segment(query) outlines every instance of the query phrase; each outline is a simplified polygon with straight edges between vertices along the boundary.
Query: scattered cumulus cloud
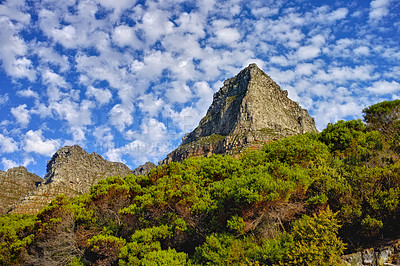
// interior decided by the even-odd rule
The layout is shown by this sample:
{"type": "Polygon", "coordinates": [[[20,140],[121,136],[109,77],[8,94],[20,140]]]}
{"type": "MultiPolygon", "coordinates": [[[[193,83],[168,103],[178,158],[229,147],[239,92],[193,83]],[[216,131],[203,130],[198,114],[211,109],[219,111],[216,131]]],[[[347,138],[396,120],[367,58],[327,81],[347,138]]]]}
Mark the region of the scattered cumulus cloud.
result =
{"type": "Polygon", "coordinates": [[[132,111],[131,108],[127,108],[119,104],[117,104],[111,109],[110,114],[110,124],[117,128],[119,131],[123,131],[126,127],[131,125],[133,122],[133,118],[131,114],[132,111]]]}
{"type": "Polygon", "coordinates": [[[2,158],[2,163],[4,167],[3,169],[6,171],[7,170],[11,168],[13,168],[19,166],[18,163],[15,162],[15,161],[4,158],[2,158]]]}
{"type": "Polygon", "coordinates": [[[34,130],[30,130],[25,134],[24,143],[24,150],[29,153],[30,152],[35,153],[46,156],[52,156],[60,146],[61,144],[60,140],[54,139],[45,139],[43,136],[42,130],[32,131],[34,130]]]}
{"type": "Polygon", "coordinates": [[[11,108],[11,112],[14,117],[20,125],[22,127],[27,127],[30,121],[30,115],[29,110],[25,109],[27,108],[27,105],[25,104],[21,105],[17,106],[19,107],[11,108]]]}
{"type": "Polygon", "coordinates": [[[17,91],[17,95],[22,96],[20,97],[31,98],[35,98],[35,99],[39,98],[39,97],[38,93],[34,91],[29,88],[30,89],[22,90],[17,91]]]}
{"type": "Polygon", "coordinates": [[[369,17],[370,21],[375,22],[380,20],[389,13],[389,7],[391,0],[372,0],[370,4],[370,10],[369,17]]]}
{"type": "Polygon", "coordinates": [[[400,85],[398,82],[394,81],[389,82],[385,80],[381,80],[383,81],[377,81],[372,84],[372,86],[367,88],[367,90],[376,94],[389,94],[394,93],[400,90],[400,85]]]}
{"type": "Polygon", "coordinates": [[[5,136],[1,134],[0,135],[0,153],[12,153],[18,150],[18,145],[16,141],[10,137],[5,136]]]}
{"type": "Polygon", "coordinates": [[[94,97],[100,106],[104,105],[110,102],[110,101],[112,97],[112,93],[107,89],[102,89],[94,88],[93,86],[89,86],[86,92],[86,96],[89,97],[94,97]]]}

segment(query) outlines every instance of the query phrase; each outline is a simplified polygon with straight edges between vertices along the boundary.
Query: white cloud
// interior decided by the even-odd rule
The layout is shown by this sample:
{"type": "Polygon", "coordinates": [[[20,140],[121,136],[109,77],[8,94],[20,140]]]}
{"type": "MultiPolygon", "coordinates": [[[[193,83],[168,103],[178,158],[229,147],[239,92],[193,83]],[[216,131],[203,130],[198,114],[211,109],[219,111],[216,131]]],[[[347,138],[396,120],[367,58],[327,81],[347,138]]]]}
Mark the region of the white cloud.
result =
{"type": "Polygon", "coordinates": [[[3,105],[9,101],[9,98],[8,94],[3,94],[2,96],[1,94],[0,101],[0,106],[3,105]]]}
{"type": "Polygon", "coordinates": [[[88,97],[94,97],[99,104],[101,106],[106,104],[109,103],[112,97],[112,93],[107,89],[99,89],[92,87],[94,86],[90,86],[87,88],[86,95],[88,97]]]}
{"type": "Polygon", "coordinates": [[[6,171],[7,170],[18,166],[18,165],[15,161],[4,158],[2,158],[2,163],[4,167],[3,169],[6,171]]]}
{"type": "Polygon", "coordinates": [[[316,64],[308,63],[304,63],[296,65],[296,69],[295,71],[297,75],[302,75],[309,76],[314,73],[314,72],[317,68],[317,66],[316,64]]]}
{"type": "Polygon", "coordinates": [[[119,148],[113,148],[107,151],[106,155],[109,160],[116,161],[122,161],[122,156],[127,155],[134,159],[136,163],[141,164],[147,161],[156,160],[160,160],[160,155],[165,154],[171,150],[171,148],[168,142],[169,138],[167,130],[163,123],[155,119],[148,119],[143,122],[140,126],[140,131],[136,132],[128,132],[130,138],[135,139],[129,143],[119,148]]]}
{"type": "Polygon", "coordinates": [[[354,52],[355,54],[361,56],[368,56],[370,53],[370,49],[366,46],[361,46],[356,48],[355,47],[354,52]]]}
{"type": "Polygon", "coordinates": [[[109,114],[109,116],[110,124],[117,128],[118,130],[122,131],[126,128],[125,127],[129,126],[133,123],[133,119],[132,114],[131,116],[132,110],[130,106],[128,109],[128,107],[120,105],[121,104],[116,104],[111,110],[109,114]]]}
{"type": "Polygon", "coordinates": [[[329,67],[327,73],[322,69],[317,72],[315,76],[317,80],[324,81],[334,82],[338,84],[341,84],[350,80],[358,80],[365,81],[370,80],[376,78],[376,74],[373,74],[374,67],[369,65],[358,66],[353,68],[349,67],[329,67]]]}
{"type": "Polygon", "coordinates": [[[175,126],[180,130],[185,133],[186,133],[194,129],[198,124],[198,123],[204,114],[204,110],[198,110],[193,107],[188,107],[184,108],[180,111],[173,110],[170,106],[165,106],[164,109],[163,116],[170,118],[175,126]]]}
{"type": "Polygon", "coordinates": [[[58,54],[54,49],[53,47],[46,47],[46,44],[42,43],[38,43],[37,46],[33,47],[34,52],[38,55],[40,62],[47,67],[52,66],[58,66],[61,73],[67,71],[70,67],[70,65],[68,61],[68,57],[65,55],[58,54]]]}
{"type": "Polygon", "coordinates": [[[34,130],[29,130],[26,134],[24,140],[24,150],[27,152],[31,152],[46,156],[52,156],[55,152],[60,146],[60,142],[59,140],[49,139],[45,139],[42,134],[42,130],[32,131],[34,130]]]}
{"type": "Polygon", "coordinates": [[[380,20],[389,13],[389,7],[391,0],[372,0],[370,4],[370,10],[369,17],[370,21],[371,21],[375,22],[380,20]]]}
{"type": "Polygon", "coordinates": [[[95,137],[96,141],[96,145],[100,147],[105,150],[110,150],[114,148],[114,136],[112,133],[111,128],[102,126],[100,127],[96,127],[93,131],[93,136],[95,137]]]}
{"type": "Polygon", "coordinates": [[[193,85],[196,95],[197,96],[201,98],[201,99],[205,99],[210,98],[212,99],[213,92],[208,83],[204,81],[200,81],[202,82],[197,82],[193,85]]]}
{"type": "Polygon", "coordinates": [[[165,94],[170,103],[184,103],[190,100],[193,96],[193,95],[189,87],[185,84],[173,83],[171,88],[168,89],[165,94]]]}
{"type": "Polygon", "coordinates": [[[121,12],[133,5],[135,2],[136,1],[128,0],[117,0],[119,1],[111,0],[97,0],[100,4],[107,8],[110,8],[114,10],[114,17],[117,19],[121,12]]]}
{"type": "Polygon", "coordinates": [[[195,37],[196,40],[204,37],[206,33],[204,28],[205,17],[197,13],[189,13],[183,12],[180,16],[175,22],[178,24],[178,29],[177,27],[176,31],[181,33],[181,35],[177,35],[176,37],[191,37],[189,38],[195,37]],[[186,33],[190,33],[191,36],[187,36],[186,33]]]}
{"type": "Polygon", "coordinates": [[[121,47],[130,46],[137,49],[142,48],[143,44],[136,36],[135,29],[126,25],[122,25],[115,28],[112,36],[114,41],[117,45],[121,47]]]}
{"type": "Polygon", "coordinates": [[[373,83],[372,86],[367,88],[367,90],[373,93],[378,94],[385,94],[394,93],[400,90],[400,85],[399,83],[395,81],[389,82],[385,80],[381,81],[378,81],[373,83]]]}
{"type": "Polygon", "coordinates": [[[22,12],[20,9],[23,8],[24,2],[25,1],[16,0],[18,1],[4,1],[2,5],[0,5],[0,16],[5,16],[12,20],[15,20],[24,23],[24,24],[29,23],[31,18],[30,14],[22,12]]]}
{"type": "Polygon", "coordinates": [[[324,19],[330,21],[334,21],[343,19],[347,16],[348,12],[348,9],[346,8],[340,8],[328,14],[324,19]]]}
{"type": "Polygon", "coordinates": [[[0,153],[10,153],[14,152],[18,150],[18,146],[17,142],[13,141],[15,140],[11,138],[0,134],[0,153]]]}
{"type": "Polygon", "coordinates": [[[92,124],[92,110],[94,106],[93,102],[84,99],[81,103],[74,102],[69,99],[65,99],[59,102],[52,102],[49,108],[58,115],[59,118],[64,119],[68,122],[71,127],[77,127],[84,126],[92,124]]]}
{"type": "Polygon", "coordinates": [[[151,117],[158,115],[160,111],[161,111],[165,104],[163,100],[152,94],[146,94],[142,96],[141,96],[139,100],[138,106],[143,113],[147,113],[151,117]]]}
{"type": "Polygon", "coordinates": [[[318,119],[316,120],[317,128],[321,130],[326,127],[326,123],[333,123],[341,119],[344,119],[349,116],[356,116],[361,114],[362,109],[359,102],[354,101],[354,99],[348,99],[348,101],[342,101],[334,99],[324,102],[320,103],[316,109],[315,114],[318,119]]]}
{"type": "Polygon", "coordinates": [[[221,42],[225,44],[231,45],[235,43],[240,40],[240,34],[237,29],[233,28],[225,28],[221,29],[218,29],[216,32],[217,39],[221,42]]]}
{"type": "Polygon", "coordinates": [[[301,60],[306,60],[311,59],[316,57],[320,54],[321,50],[319,47],[313,45],[309,45],[307,46],[303,46],[298,49],[298,58],[301,60]]]}
{"type": "Polygon", "coordinates": [[[85,127],[83,127],[73,126],[69,128],[68,131],[72,136],[72,140],[69,140],[65,141],[64,145],[73,145],[78,144],[84,146],[84,142],[86,139],[85,127]]]}
{"type": "Polygon", "coordinates": [[[137,29],[142,30],[144,34],[147,44],[150,45],[159,40],[164,36],[173,32],[174,24],[169,20],[170,15],[169,11],[158,9],[154,7],[150,7],[150,9],[145,12],[142,18],[142,23],[137,25],[137,29]]]}
{"type": "Polygon", "coordinates": [[[42,77],[44,84],[45,84],[62,88],[68,88],[68,85],[64,78],[58,74],[49,69],[47,69],[42,73],[42,77]]]}
{"type": "Polygon", "coordinates": [[[216,3],[216,0],[198,0],[200,1],[196,1],[197,5],[199,6],[200,10],[201,13],[206,14],[211,10],[213,9],[216,3]]]}
{"type": "Polygon", "coordinates": [[[227,20],[214,20],[212,24],[213,28],[213,32],[215,33],[217,43],[220,43],[228,45],[233,45],[240,40],[241,37],[239,31],[235,28],[231,26],[231,22],[227,20]]]}
{"type": "Polygon", "coordinates": [[[251,11],[252,14],[258,17],[267,17],[278,14],[279,10],[279,8],[275,6],[272,7],[268,6],[269,7],[264,6],[265,7],[254,7],[251,11]]]}
{"type": "Polygon", "coordinates": [[[31,98],[35,98],[35,99],[39,98],[39,97],[38,93],[34,91],[29,88],[30,89],[22,90],[17,91],[17,95],[22,96],[20,97],[31,98]]]}
{"type": "Polygon", "coordinates": [[[25,109],[27,108],[27,105],[25,104],[21,105],[17,106],[19,107],[11,108],[11,112],[12,114],[20,125],[22,126],[20,127],[25,127],[29,124],[30,120],[30,114],[29,110],[25,109]]]}
{"type": "Polygon", "coordinates": [[[26,78],[30,81],[34,81],[36,77],[35,71],[33,68],[32,61],[26,57],[28,53],[28,47],[24,40],[18,33],[21,28],[30,21],[30,15],[19,11],[19,4],[16,2],[9,1],[0,6],[0,29],[1,27],[0,36],[0,60],[1,64],[8,75],[14,78],[26,78]]]}
{"type": "Polygon", "coordinates": [[[23,161],[22,165],[26,167],[31,164],[33,163],[37,163],[36,162],[31,156],[25,156],[23,161]]]}

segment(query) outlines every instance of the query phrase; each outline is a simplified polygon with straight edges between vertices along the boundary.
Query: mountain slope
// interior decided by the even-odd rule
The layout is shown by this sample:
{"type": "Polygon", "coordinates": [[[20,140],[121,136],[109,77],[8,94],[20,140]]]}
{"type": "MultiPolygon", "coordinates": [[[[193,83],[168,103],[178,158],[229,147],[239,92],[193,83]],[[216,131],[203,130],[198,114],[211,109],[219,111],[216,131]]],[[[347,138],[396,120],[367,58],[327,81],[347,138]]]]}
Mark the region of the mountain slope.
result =
{"type": "Polygon", "coordinates": [[[35,190],[36,186],[43,182],[43,179],[36,175],[27,171],[25,167],[21,166],[19,167],[12,168],[5,172],[0,170],[0,187],[1,185],[0,194],[0,214],[5,214],[13,205],[17,203],[30,191],[35,190]]]}
{"type": "Polygon", "coordinates": [[[111,176],[124,176],[130,174],[131,170],[125,165],[121,163],[107,161],[101,156],[95,153],[90,154],[77,145],[72,146],[67,146],[60,149],[55,153],[47,165],[47,171],[44,184],[32,191],[18,204],[11,210],[11,213],[20,213],[35,214],[54,199],[58,194],[64,194],[71,197],[88,192],[91,186],[95,185],[101,179],[111,176]]]}
{"type": "Polygon", "coordinates": [[[255,64],[250,64],[247,68],[243,69],[238,75],[225,81],[223,86],[214,96],[212,104],[209,108],[206,115],[200,122],[198,127],[184,137],[181,145],[164,159],[160,164],[166,164],[173,161],[181,161],[192,156],[202,156],[210,154],[233,154],[241,151],[248,147],[261,147],[263,143],[293,135],[308,132],[317,132],[314,119],[309,116],[307,110],[301,108],[299,104],[287,98],[287,91],[281,90],[279,86],[255,64]]]}

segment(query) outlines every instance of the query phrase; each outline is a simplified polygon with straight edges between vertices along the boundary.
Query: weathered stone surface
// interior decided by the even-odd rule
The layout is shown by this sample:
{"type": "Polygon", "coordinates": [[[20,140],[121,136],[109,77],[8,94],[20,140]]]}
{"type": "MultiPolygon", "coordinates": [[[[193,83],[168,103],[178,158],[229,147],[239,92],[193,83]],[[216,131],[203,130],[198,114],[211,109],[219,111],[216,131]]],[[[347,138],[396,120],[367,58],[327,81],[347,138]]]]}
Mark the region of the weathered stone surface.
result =
{"type": "Polygon", "coordinates": [[[164,164],[174,161],[181,161],[192,156],[206,156],[212,153],[219,154],[235,154],[249,147],[260,147],[263,143],[292,135],[308,132],[317,132],[314,119],[309,116],[307,110],[301,108],[299,104],[289,99],[286,91],[281,90],[279,86],[255,64],[251,64],[233,78],[226,80],[223,87],[214,95],[213,102],[206,115],[200,122],[198,127],[182,139],[182,144],[159,163],[164,164]]]}
{"type": "Polygon", "coordinates": [[[400,265],[400,240],[396,240],[388,244],[381,246],[364,250],[360,252],[350,254],[342,256],[343,263],[344,265],[359,266],[368,265],[372,266],[395,265],[400,265]]]}
{"type": "Polygon", "coordinates": [[[12,168],[5,172],[0,170],[0,187],[1,185],[0,194],[0,214],[6,214],[9,209],[15,204],[19,202],[28,192],[34,190],[36,186],[43,182],[43,179],[36,175],[27,171],[25,167],[22,166],[18,167],[12,168]]]}
{"type": "Polygon", "coordinates": [[[146,162],[145,164],[141,165],[133,170],[132,169],[132,174],[136,175],[137,176],[141,175],[145,175],[151,171],[153,169],[157,167],[158,166],[151,162],[146,162]]]}
{"type": "Polygon", "coordinates": [[[111,176],[125,176],[131,173],[131,170],[125,165],[121,163],[107,161],[101,155],[94,153],[90,154],[77,145],[72,146],[67,146],[60,149],[56,152],[47,164],[47,171],[44,183],[36,189],[32,191],[18,204],[11,210],[11,213],[22,213],[35,214],[58,195],[63,193],[67,196],[74,196],[88,192],[91,186],[97,184],[99,180],[111,176]]]}

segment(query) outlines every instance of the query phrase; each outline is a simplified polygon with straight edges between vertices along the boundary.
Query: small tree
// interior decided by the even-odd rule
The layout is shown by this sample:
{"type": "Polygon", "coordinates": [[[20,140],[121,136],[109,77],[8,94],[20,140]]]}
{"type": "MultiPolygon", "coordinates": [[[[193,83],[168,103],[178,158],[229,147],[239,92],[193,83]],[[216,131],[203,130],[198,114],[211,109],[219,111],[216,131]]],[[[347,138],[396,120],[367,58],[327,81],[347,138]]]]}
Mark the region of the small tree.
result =
{"type": "Polygon", "coordinates": [[[365,121],[371,129],[379,131],[384,135],[386,139],[398,138],[400,131],[400,100],[395,100],[391,101],[385,101],[372,105],[362,110],[365,121]]]}
{"type": "Polygon", "coordinates": [[[295,246],[290,251],[288,255],[289,260],[288,265],[338,265],[340,262],[340,257],[343,253],[345,247],[341,239],[337,236],[340,226],[334,214],[328,207],[325,211],[321,211],[318,216],[315,214],[311,217],[306,215],[292,224],[292,234],[295,246]]]}

